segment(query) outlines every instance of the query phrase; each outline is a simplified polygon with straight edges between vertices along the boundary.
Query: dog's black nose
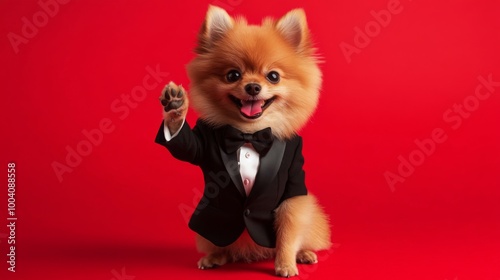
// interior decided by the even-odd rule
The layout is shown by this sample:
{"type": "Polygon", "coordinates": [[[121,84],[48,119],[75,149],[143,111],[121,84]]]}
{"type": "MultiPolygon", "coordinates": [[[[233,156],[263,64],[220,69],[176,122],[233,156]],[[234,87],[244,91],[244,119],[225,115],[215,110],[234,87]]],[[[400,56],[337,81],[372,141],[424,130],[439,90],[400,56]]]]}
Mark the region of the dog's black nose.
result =
{"type": "Polygon", "coordinates": [[[259,84],[255,83],[250,83],[246,85],[245,88],[246,93],[248,93],[250,95],[255,96],[259,94],[261,90],[261,86],[259,84]]]}

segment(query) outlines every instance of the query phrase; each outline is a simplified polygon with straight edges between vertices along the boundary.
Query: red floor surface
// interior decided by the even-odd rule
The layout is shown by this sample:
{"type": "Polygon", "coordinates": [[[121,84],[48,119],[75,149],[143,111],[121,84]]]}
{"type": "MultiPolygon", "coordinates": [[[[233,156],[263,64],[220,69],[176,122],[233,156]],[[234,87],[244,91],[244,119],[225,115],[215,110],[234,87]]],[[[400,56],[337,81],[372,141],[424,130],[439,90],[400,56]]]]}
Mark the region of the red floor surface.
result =
{"type": "MultiPolygon", "coordinates": [[[[186,221],[202,187],[202,175],[196,167],[174,160],[163,147],[152,143],[162,117],[158,97],[163,85],[172,80],[189,86],[184,65],[192,58],[196,35],[209,3],[225,7],[232,15],[243,14],[254,24],[267,15],[278,17],[294,7],[304,7],[317,47],[323,58],[324,85],[317,113],[303,131],[306,178],[309,190],[317,195],[331,218],[334,247],[328,252],[319,252],[319,264],[299,267],[301,279],[373,279],[500,280],[500,36],[500,1],[412,1],[408,0],[346,1],[195,1],[40,1],[1,1],[0,12],[2,101],[1,106],[1,166],[5,175],[0,192],[0,279],[91,279],[95,280],[196,279],[274,279],[272,261],[252,264],[231,264],[208,272],[196,269],[197,253],[186,221]],[[16,173],[15,204],[9,214],[8,174],[16,173]],[[156,85],[140,94],[144,79],[156,71],[162,73],[152,77],[156,85]],[[15,273],[9,270],[10,246],[15,246],[15,273]],[[15,171],[8,169],[8,163],[15,163],[15,171]],[[15,221],[13,232],[6,226],[15,221]]],[[[197,116],[191,111],[188,119],[193,123],[197,116]]]]}

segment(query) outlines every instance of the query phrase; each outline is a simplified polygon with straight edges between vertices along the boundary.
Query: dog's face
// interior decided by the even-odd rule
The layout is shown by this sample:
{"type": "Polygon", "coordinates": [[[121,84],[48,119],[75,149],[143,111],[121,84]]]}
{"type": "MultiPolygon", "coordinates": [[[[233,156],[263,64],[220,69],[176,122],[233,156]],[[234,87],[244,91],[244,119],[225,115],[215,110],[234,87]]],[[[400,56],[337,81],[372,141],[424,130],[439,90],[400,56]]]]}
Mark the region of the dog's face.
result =
{"type": "Polygon", "coordinates": [[[201,30],[197,50],[197,55],[188,66],[188,74],[191,80],[191,97],[193,106],[203,120],[216,126],[231,125],[245,132],[251,133],[271,126],[274,135],[281,139],[290,138],[304,125],[315,110],[318,100],[321,76],[310,40],[304,13],[302,10],[293,10],[276,22],[266,18],[260,26],[248,25],[243,18],[232,19],[223,9],[211,6],[201,30]]]}

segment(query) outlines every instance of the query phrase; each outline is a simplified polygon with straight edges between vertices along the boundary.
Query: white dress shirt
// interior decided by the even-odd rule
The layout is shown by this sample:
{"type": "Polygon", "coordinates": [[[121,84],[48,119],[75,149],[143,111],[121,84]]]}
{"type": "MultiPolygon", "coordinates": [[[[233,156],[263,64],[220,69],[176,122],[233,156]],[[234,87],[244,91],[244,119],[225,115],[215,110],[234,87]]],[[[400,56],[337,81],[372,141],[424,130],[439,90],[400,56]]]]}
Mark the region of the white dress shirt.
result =
{"type": "MultiPolygon", "coordinates": [[[[250,143],[246,143],[237,151],[237,155],[239,168],[243,185],[247,196],[248,196],[254,184],[256,176],[260,162],[260,155],[253,147],[250,143]]],[[[168,127],[164,124],[164,136],[167,142],[176,137],[184,125],[186,120],[183,120],[183,123],[178,131],[171,135],[168,127]]]]}

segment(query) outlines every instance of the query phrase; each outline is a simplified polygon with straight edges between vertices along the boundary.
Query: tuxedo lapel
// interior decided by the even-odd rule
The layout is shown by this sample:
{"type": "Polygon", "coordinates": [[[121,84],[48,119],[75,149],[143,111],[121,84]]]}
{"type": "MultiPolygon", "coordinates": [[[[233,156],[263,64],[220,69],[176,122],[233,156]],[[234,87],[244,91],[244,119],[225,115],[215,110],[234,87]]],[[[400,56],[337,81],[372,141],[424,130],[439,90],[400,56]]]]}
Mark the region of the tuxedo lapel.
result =
{"type": "Polygon", "coordinates": [[[266,188],[266,185],[272,182],[276,175],[280,167],[283,157],[286,146],[286,142],[275,139],[270,149],[265,156],[261,157],[259,166],[254,185],[248,197],[251,198],[266,188]]]}
{"type": "Polygon", "coordinates": [[[219,128],[216,133],[220,154],[225,167],[233,183],[243,197],[246,197],[246,193],[242,182],[240,173],[239,168],[237,156],[237,152],[235,152],[228,154],[223,150],[222,145],[223,141],[222,137],[224,128],[219,128]]]}

